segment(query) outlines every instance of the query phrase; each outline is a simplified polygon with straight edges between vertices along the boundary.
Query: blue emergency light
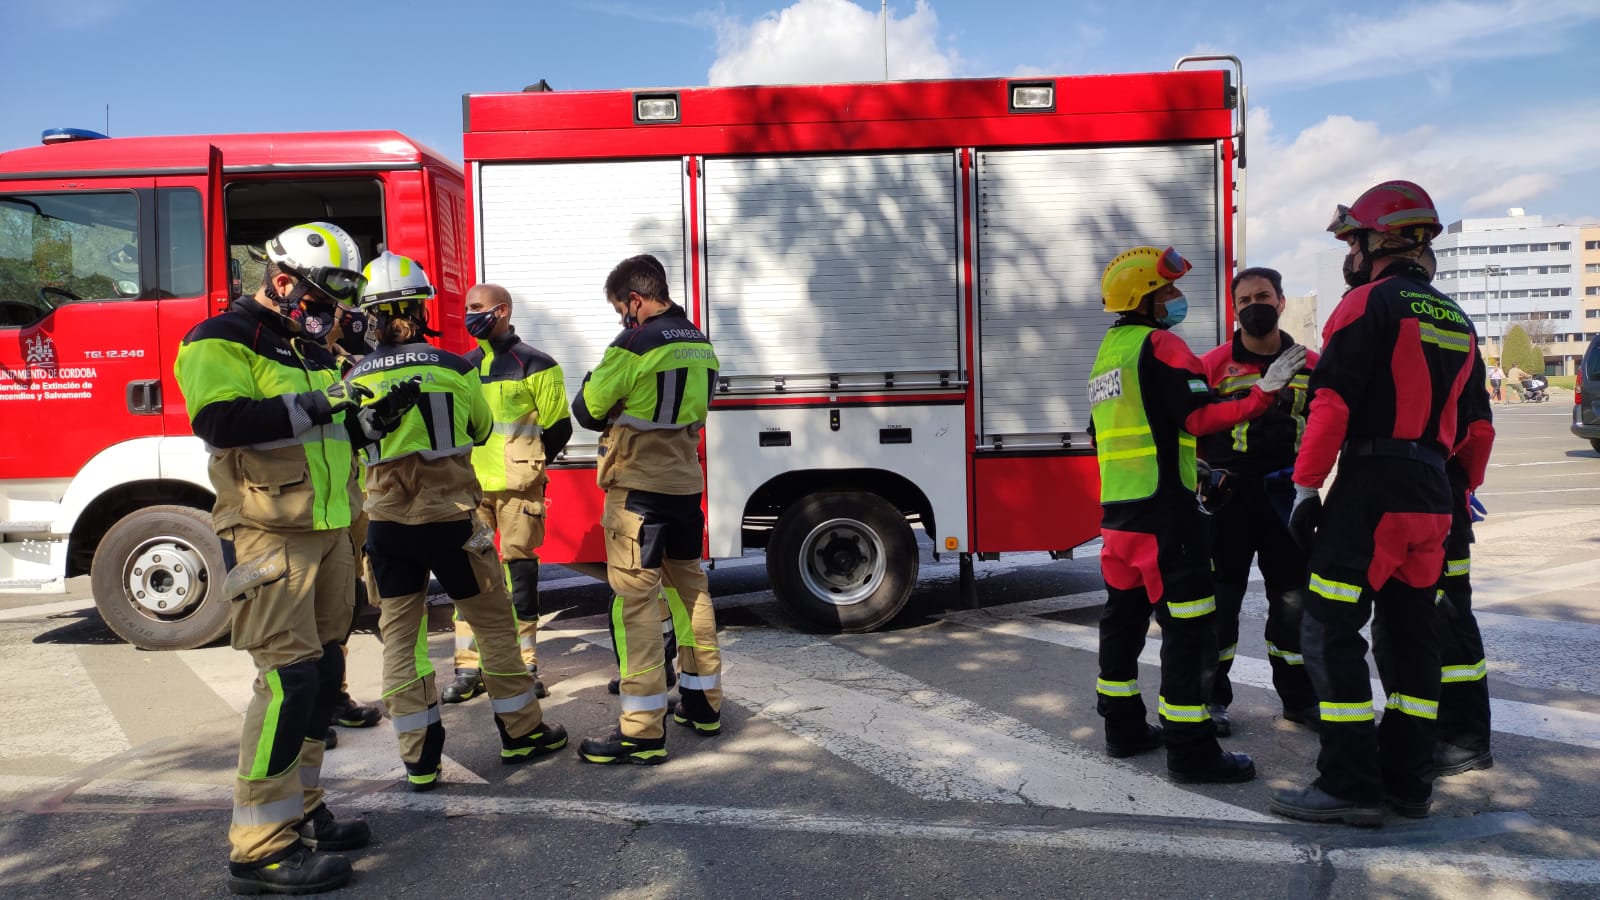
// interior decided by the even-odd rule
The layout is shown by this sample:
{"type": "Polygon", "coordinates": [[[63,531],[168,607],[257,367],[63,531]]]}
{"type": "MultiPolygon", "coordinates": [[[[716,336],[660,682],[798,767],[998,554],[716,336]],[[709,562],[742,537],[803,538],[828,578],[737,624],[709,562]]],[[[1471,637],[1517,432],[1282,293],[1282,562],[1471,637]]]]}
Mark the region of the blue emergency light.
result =
{"type": "Polygon", "coordinates": [[[41,138],[42,144],[49,145],[89,140],[109,139],[107,135],[85,129],[73,128],[55,128],[43,131],[41,138]]]}

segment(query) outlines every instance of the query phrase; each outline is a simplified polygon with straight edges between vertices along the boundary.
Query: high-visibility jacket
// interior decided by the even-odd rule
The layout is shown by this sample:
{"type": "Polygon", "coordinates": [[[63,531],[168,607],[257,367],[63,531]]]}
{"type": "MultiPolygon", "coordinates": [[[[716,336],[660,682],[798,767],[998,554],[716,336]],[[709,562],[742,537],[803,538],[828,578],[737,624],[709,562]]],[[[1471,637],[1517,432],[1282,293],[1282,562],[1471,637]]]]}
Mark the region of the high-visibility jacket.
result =
{"type": "MultiPolygon", "coordinates": [[[[1305,364],[1270,408],[1262,415],[1206,437],[1200,443],[1201,456],[1212,466],[1227,469],[1238,476],[1257,477],[1293,466],[1309,411],[1309,374],[1316,365],[1318,354],[1308,350],[1305,364]]],[[[1281,341],[1278,353],[1260,356],[1245,347],[1240,331],[1230,340],[1202,356],[1207,380],[1216,394],[1226,400],[1242,399],[1282,352],[1296,343],[1287,331],[1280,331],[1281,341]]]]}
{"type": "Polygon", "coordinates": [[[1203,367],[1181,338],[1134,313],[1121,317],[1109,330],[1097,354],[1089,385],[1092,425],[1101,475],[1102,526],[1114,530],[1153,531],[1164,519],[1163,507],[1176,502],[1192,508],[1197,480],[1195,457],[1196,436],[1220,431],[1263,412],[1275,397],[1252,385],[1249,396],[1238,402],[1220,402],[1213,396],[1203,377],[1203,367]]]}
{"type": "Polygon", "coordinates": [[[596,480],[602,488],[617,487],[678,495],[702,493],[705,479],[698,457],[698,445],[720,365],[708,337],[690,321],[682,308],[674,304],[632,329],[624,330],[606,350],[599,367],[587,376],[573,404],[573,414],[584,427],[598,431],[610,429],[602,445],[596,480]]]}
{"type": "Polygon", "coordinates": [[[512,330],[497,338],[479,340],[479,346],[464,357],[478,371],[493,419],[493,432],[485,443],[472,451],[472,463],[484,492],[523,491],[543,484],[546,465],[564,446],[572,431],[561,366],[553,358],[522,341],[512,330]]]}
{"type": "Polygon", "coordinates": [[[382,343],[346,376],[382,398],[396,383],[420,377],[422,393],[417,405],[405,413],[397,427],[377,442],[367,442],[361,449],[366,461],[366,509],[371,520],[416,524],[455,520],[472,515],[482,496],[470,460],[473,445],[488,440],[494,424],[475,368],[459,356],[419,340],[402,344],[382,343]]]}
{"type": "Polygon", "coordinates": [[[196,324],[183,339],[173,369],[186,404],[194,433],[205,442],[211,454],[208,472],[217,496],[212,523],[219,532],[240,523],[264,530],[301,532],[347,528],[362,502],[345,414],[326,424],[315,424],[305,405],[294,400],[297,394],[324,391],[338,381],[335,359],[321,344],[295,337],[281,317],[249,296],[236,299],[228,312],[196,324]]]}

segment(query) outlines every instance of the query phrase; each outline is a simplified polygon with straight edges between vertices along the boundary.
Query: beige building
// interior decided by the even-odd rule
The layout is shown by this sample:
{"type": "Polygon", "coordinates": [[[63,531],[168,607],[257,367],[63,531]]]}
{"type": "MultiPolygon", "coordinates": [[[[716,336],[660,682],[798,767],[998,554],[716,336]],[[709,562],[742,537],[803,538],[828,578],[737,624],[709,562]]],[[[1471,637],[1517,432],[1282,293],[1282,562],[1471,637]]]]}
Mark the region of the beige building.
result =
{"type": "Polygon", "coordinates": [[[1318,327],[1317,304],[1317,294],[1295,297],[1286,297],[1285,308],[1280,318],[1280,327],[1294,337],[1297,342],[1315,350],[1320,350],[1321,333],[1318,327]]]}
{"type": "Polygon", "coordinates": [[[1581,278],[1581,328],[1585,344],[1600,334],[1600,225],[1587,225],[1580,228],[1581,249],[1580,254],[1581,278]]]}

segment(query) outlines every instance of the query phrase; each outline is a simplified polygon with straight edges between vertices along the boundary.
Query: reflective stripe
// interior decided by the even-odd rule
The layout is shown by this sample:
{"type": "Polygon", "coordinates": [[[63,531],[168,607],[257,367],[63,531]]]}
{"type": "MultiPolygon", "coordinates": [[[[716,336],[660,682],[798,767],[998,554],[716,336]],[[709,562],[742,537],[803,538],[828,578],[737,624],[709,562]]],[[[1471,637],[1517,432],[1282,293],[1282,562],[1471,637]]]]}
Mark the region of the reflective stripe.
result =
{"type": "Polygon", "coordinates": [[[666,709],[668,694],[664,692],[659,694],[646,696],[636,696],[625,694],[621,694],[621,709],[625,712],[646,712],[655,710],[666,709]]]}
{"type": "Polygon", "coordinates": [[[305,816],[301,797],[297,795],[256,806],[234,804],[232,821],[234,825],[248,828],[261,827],[299,820],[305,816]]]}
{"type": "Polygon", "coordinates": [[[677,409],[675,408],[680,400],[679,395],[679,380],[685,374],[685,370],[673,368],[660,373],[661,383],[658,390],[657,405],[654,419],[657,424],[666,425],[675,424],[677,409]]]}
{"type": "Polygon", "coordinates": [[[1446,683],[1457,683],[1477,681],[1486,678],[1487,673],[1486,660],[1481,660],[1474,664],[1462,666],[1444,666],[1441,670],[1441,682],[1446,683]]]}
{"type": "Polygon", "coordinates": [[[1302,654],[1283,650],[1275,646],[1272,642],[1268,641],[1266,644],[1269,657],[1279,659],[1283,662],[1290,665],[1304,665],[1304,658],[1302,654]]]}
{"type": "Polygon", "coordinates": [[[1120,682],[1109,681],[1102,679],[1097,679],[1096,690],[1098,694],[1113,697],[1125,697],[1138,696],[1140,692],[1136,680],[1120,682]]]}
{"type": "Polygon", "coordinates": [[[1220,662],[1225,662],[1233,660],[1236,654],[1237,646],[1236,644],[1220,650],[1218,658],[1220,662]]]}
{"type": "Polygon", "coordinates": [[[1233,441],[1232,449],[1236,452],[1243,453],[1248,452],[1248,442],[1249,422],[1244,422],[1237,425],[1232,429],[1233,441]]]}
{"type": "Polygon", "coordinates": [[[512,697],[506,698],[491,698],[491,708],[496,714],[512,713],[522,709],[534,698],[534,691],[530,689],[512,697]]]}
{"type": "Polygon", "coordinates": [[[1470,566],[1470,558],[1458,559],[1447,560],[1444,574],[1448,577],[1455,576],[1465,575],[1469,574],[1470,566]]]}
{"type": "Polygon", "coordinates": [[[293,437],[247,445],[242,449],[261,450],[270,450],[305,445],[317,442],[341,439],[348,440],[348,433],[342,425],[336,428],[331,423],[312,427],[293,437]]]}
{"type": "Polygon", "coordinates": [[[420,712],[399,715],[392,718],[393,728],[398,733],[403,733],[424,730],[430,725],[441,721],[439,707],[435,704],[420,712]]]}
{"type": "Polygon", "coordinates": [[[1420,339],[1425,343],[1431,343],[1443,349],[1469,353],[1472,347],[1470,336],[1464,333],[1450,331],[1439,328],[1432,323],[1419,321],[1420,339]]]}
{"type": "Polygon", "coordinates": [[[1198,723],[1206,721],[1210,718],[1209,711],[1205,705],[1185,706],[1173,705],[1158,695],[1158,710],[1161,717],[1173,722],[1188,723],[1198,723]]]}
{"type": "Polygon", "coordinates": [[[426,614],[425,611],[419,627],[416,643],[413,648],[413,655],[417,678],[424,678],[435,673],[428,655],[428,634],[426,614]]]}
{"type": "Polygon", "coordinates": [[[1371,721],[1375,719],[1375,714],[1370,700],[1353,703],[1336,703],[1323,701],[1319,703],[1320,719],[1325,722],[1354,722],[1371,721]]]}
{"type": "MultiPolygon", "coordinates": [[[[438,451],[455,448],[455,429],[451,414],[451,408],[448,394],[443,392],[428,392],[423,395],[429,407],[430,438],[433,450],[438,451]]],[[[470,453],[470,443],[466,452],[470,453]]]]}
{"type": "Polygon", "coordinates": [[[1424,719],[1433,720],[1437,719],[1438,706],[1437,702],[1398,693],[1389,694],[1386,705],[1386,709],[1397,710],[1405,714],[1424,719]]]}
{"type": "Polygon", "coordinates": [[[1167,603],[1168,611],[1173,617],[1186,619],[1195,618],[1214,612],[1216,608],[1213,595],[1198,600],[1182,603],[1167,603]]]}
{"type": "Polygon", "coordinates": [[[693,425],[681,425],[669,423],[658,423],[625,413],[615,419],[616,424],[643,431],[658,430],[671,430],[692,429],[693,425]]]}
{"type": "Polygon", "coordinates": [[[1353,603],[1360,601],[1361,589],[1359,585],[1339,582],[1325,578],[1316,573],[1312,573],[1309,580],[1309,590],[1327,599],[1353,603]]]}
{"type": "Polygon", "coordinates": [[[530,439],[542,437],[542,428],[537,422],[522,420],[517,422],[494,422],[493,427],[493,433],[512,439],[530,439]]]}
{"type": "Polygon", "coordinates": [[[1232,376],[1223,378],[1218,384],[1219,393],[1226,394],[1247,390],[1261,379],[1261,373],[1250,373],[1242,375],[1232,376]]]}
{"type": "Polygon", "coordinates": [[[306,789],[313,789],[319,786],[321,766],[313,767],[302,765],[299,768],[299,776],[302,787],[306,789]]]}
{"type": "Polygon", "coordinates": [[[1155,447],[1129,450],[1122,451],[1100,452],[1100,458],[1108,460],[1129,459],[1133,458],[1154,456],[1158,453],[1155,447]]]}
{"type": "Polygon", "coordinates": [[[259,737],[248,778],[253,779],[261,779],[270,776],[271,752],[276,736],[284,695],[279,672],[275,669],[264,672],[260,676],[270,695],[264,710],[259,737]]]}
{"type": "Polygon", "coordinates": [[[1446,595],[1442,589],[1437,589],[1434,601],[1436,607],[1437,606],[1445,601],[1446,595]]]}
{"type": "Polygon", "coordinates": [[[703,691],[720,687],[720,674],[706,675],[697,675],[684,673],[679,676],[679,687],[703,691]]]}

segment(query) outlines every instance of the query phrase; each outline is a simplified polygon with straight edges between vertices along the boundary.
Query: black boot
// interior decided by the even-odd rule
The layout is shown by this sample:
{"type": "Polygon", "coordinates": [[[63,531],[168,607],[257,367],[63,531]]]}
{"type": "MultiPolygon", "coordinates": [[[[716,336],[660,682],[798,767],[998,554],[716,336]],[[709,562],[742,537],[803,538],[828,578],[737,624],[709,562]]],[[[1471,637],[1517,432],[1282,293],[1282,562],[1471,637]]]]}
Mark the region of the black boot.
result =
{"type": "Polygon", "coordinates": [[[1163,744],[1161,728],[1142,722],[1142,733],[1137,732],[1131,735],[1120,735],[1114,739],[1108,732],[1105,745],[1107,754],[1113,758],[1127,758],[1161,748],[1163,744]]]}
{"type": "Polygon", "coordinates": [[[1208,705],[1209,715],[1215,727],[1215,732],[1218,737],[1226,737],[1231,736],[1231,724],[1228,713],[1228,707],[1224,705],[1208,705]]]}
{"type": "Polygon", "coordinates": [[[361,728],[372,727],[378,724],[382,717],[381,711],[375,706],[358,704],[348,693],[341,693],[334,707],[332,720],[337,725],[349,728],[361,728]]]}
{"type": "Polygon", "coordinates": [[[336,730],[330,726],[327,731],[325,738],[325,750],[330,750],[336,748],[338,743],[338,738],[336,730]]]}
{"type": "Polygon", "coordinates": [[[604,765],[627,764],[656,765],[665,762],[667,757],[664,737],[652,739],[624,737],[618,730],[603,738],[587,738],[580,742],[578,753],[582,761],[604,765]]]}
{"type": "Polygon", "coordinates": [[[517,738],[508,737],[502,724],[500,728],[502,740],[501,758],[504,765],[519,764],[554,752],[567,745],[568,737],[565,728],[558,724],[542,722],[528,734],[517,738]]]}
{"type": "Polygon", "coordinates": [[[1302,726],[1314,732],[1320,732],[1320,710],[1318,705],[1311,705],[1306,707],[1291,709],[1285,707],[1282,716],[1285,720],[1302,726]]]}
{"type": "Polygon", "coordinates": [[[548,697],[549,693],[545,685],[538,677],[538,669],[537,665],[532,665],[528,666],[528,674],[533,678],[534,694],[537,699],[544,699],[548,697]]]}
{"type": "Polygon", "coordinates": [[[685,688],[681,692],[681,699],[673,708],[672,719],[678,725],[690,728],[697,734],[703,737],[713,737],[720,734],[720,713],[712,710],[702,690],[685,688]]]}
{"type": "Polygon", "coordinates": [[[1242,783],[1254,779],[1256,772],[1252,759],[1247,754],[1222,751],[1208,765],[1195,769],[1174,769],[1169,766],[1169,777],[1176,782],[1190,784],[1223,783],[1242,783]]]}
{"type": "Polygon", "coordinates": [[[459,669],[455,670],[455,679],[441,691],[441,700],[446,703],[459,703],[467,701],[484,692],[485,689],[479,669],[459,669]]]}
{"type": "Polygon", "coordinates": [[[1472,771],[1492,768],[1494,764],[1492,754],[1490,750],[1477,751],[1441,741],[1434,746],[1433,757],[1436,777],[1450,777],[1472,771]]]}
{"type": "Polygon", "coordinates": [[[1298,820],[1323,823],[1342,823],[1359,827],[1377,827],[1383,824],[1383,808],[1377,804],[1352,801],[1330,795],[1314,784],[1306,788],[1272,791],[1269,807],[1273,813],[1298,820]]]}
{"type": "Polygon", "coordinates": [[[229,863],[229,887],[232,893],[246,895],[271,894],[310,894],[333,890],[348,884],[352,871],[349,862],[342,856],[314,853],[305,845],[297,844],[284,852],[259,863],[229,863]]]}
{"type": "Polygon", "coordinates": [[[337,821],[325,805],[321,805],[301,823],[298,829],[304,843],[319,852],[352,850],[364,847],[370,842],[370,828],[364,820],[337,821]]]}

